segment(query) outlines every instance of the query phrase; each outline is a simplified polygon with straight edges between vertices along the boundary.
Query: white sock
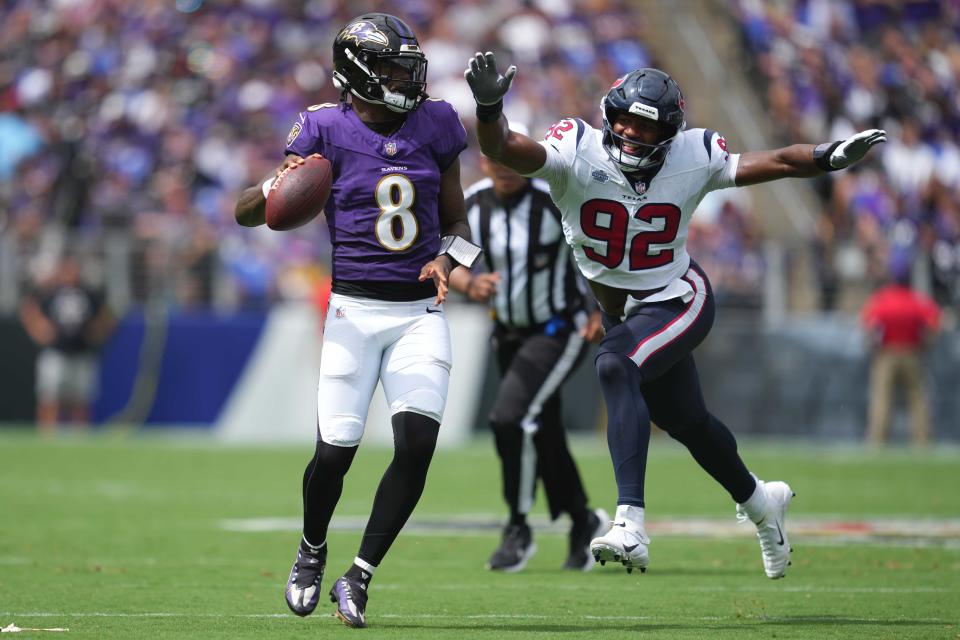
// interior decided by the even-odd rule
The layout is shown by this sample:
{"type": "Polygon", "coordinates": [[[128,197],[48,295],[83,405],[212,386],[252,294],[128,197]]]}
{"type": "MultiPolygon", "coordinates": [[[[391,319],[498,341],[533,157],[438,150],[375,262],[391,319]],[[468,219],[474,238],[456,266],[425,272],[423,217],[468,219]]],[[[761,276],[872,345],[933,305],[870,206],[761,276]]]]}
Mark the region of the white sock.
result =
{"type": "Polygon", "coordinates": [[[755,490],[748,500],[740,505],[742,510],[752,522],[757,523],[763,520],[766,515],[768,509],[766,492],[763,489],[763,482],[757,479],[757,484],[755,490]]]}
{"type": "Polygon", "coordinates": [[[377,567],[363,560],[359,556],[354,559],[353,563],[364,571],[372,576],[372,575],[377,567]]]}
{"type": "Polygon", "coordinates": [[[615,522],[625,520],[633,523],[642,530],[645,528],[645,511],[643,507],[628,505],[618,505],[615,517],[615,522]]]}
{"type": "Polygon", "coordinates": [[[308,541],[305,537],[302,537],[304,544],[309,548],[312,553],[317,553],[320,549],[324,547],[326,543],[326,540],[318,545],[314,545],[308,541]]]}

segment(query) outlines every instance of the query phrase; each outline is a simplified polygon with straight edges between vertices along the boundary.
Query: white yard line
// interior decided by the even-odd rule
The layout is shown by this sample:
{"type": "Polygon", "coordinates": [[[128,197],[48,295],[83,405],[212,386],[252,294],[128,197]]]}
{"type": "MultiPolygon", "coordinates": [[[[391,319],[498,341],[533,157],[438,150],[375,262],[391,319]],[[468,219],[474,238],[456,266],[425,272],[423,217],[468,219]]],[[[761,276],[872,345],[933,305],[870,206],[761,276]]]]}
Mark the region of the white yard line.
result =
{"type": "MultiPolygon", "coordinates": [[[[675,616],[644,615],[640,616],[619,615],[605,616],[582,614],[469,614],[465,615],[416,613],[412,614],[377,613],[376,618],[383,619],[422,620],[426,619],[455,621],[460,620],[583,620],[604,622],[629,621],[666,621],[675,620],[675,616]]],[[[8,618],[153,618],[188,619],[276,619],[287,618],[293,621],[300,619],[289,613],[235,614],[160,612],[129,612],[123,613],[103,612],[0,612],[0,616],[8,618]]],[[[955,620],[936,618],[908,618],[903,616],[886,618],[860,617],[847,618],[830,616],[812,617],[804,616],[803,621],[843,622],[887,624],[894,622],[956,624],[955,620]]],[[[791,621],[792,617],[739,614],[727,617],[717,616],[684,616],[684,620],[711,622],[736,621],[745,619],[766,622],[791,621]]]]}
{"type": "MultiPolygon", "coordinates": [[[[807,544],[826,545],[869,544],[888,544],[902,546],[939,546],[949,548],[960,548],[960,519],[948,518],[877,517],[859,518],[845,518],[837,516],[788,518],[788,526],[791,535],[807,544]]],[[[426,515],[412,518],[403,529],[406,535],[465,537],[495,533],[502,527],[502,515],[476,513],[444,516],[426,515]]],[[[647,532],[655,536],[676,536],[721,539],[751,537],[755,534],[753,527],[740,524],[732,518],[666,518],[648,521],[647,532]]],[[[219,528],[234,532],[255,532],[300,531],[302,518],[273,517],[222,520],[219,528]]],[[[355,532],[364,530],[367,516],[336,516],[331,523],[330,530],[355,532]]],[[[539,533],[566,535],[569,524],[562,519],[552,523],[543,517],[533,517],[530,524],[539,533]]]]}

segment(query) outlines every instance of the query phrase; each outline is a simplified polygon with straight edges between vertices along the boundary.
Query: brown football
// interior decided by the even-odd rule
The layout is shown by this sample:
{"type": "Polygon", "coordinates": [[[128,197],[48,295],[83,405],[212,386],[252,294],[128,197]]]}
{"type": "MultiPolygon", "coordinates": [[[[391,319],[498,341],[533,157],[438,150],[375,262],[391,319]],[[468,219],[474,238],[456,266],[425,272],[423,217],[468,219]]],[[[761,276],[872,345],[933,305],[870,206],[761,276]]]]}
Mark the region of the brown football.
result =
{"type": "Polygon", "coordinates": [[[266,223],[269,228],[275,230],[287,230],[299,227],[309,222],[322,211],[329,196],[333,179],[331,163],[325,158],[311,156],[306,158],[304,163],[293,168],[288,168],[277,177],[269,190],[266,202],[266,223]]]}

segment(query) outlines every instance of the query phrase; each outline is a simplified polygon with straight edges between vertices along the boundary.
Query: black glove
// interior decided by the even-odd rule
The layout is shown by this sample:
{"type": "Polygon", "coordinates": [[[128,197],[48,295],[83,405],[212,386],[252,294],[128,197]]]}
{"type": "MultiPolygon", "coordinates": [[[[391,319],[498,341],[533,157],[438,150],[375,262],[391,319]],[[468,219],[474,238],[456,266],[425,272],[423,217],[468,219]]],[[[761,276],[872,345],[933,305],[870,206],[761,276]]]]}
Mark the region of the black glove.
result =
{"type": "Polygon", "coordinates": [[[485,106],[494,105],[500,102],[509,89],[517,70],[515,66],[511,65],[502,76],[497,69],[494,53],[490,52],[483,54],[478,52],[468,61],[469,67],[465,71],[464,76],[470,87],[477,103],[485,106]]]}

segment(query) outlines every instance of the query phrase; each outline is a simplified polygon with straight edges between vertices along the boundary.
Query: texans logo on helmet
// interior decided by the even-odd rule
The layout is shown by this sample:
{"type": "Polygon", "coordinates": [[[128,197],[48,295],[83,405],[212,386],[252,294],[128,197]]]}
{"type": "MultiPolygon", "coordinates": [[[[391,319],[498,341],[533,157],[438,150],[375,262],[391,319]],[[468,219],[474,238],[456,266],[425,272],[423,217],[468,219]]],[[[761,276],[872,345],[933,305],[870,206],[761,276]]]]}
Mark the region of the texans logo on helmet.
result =
{"type": "Polygon", "coordinates": [[[359,44],[365,42],[371,42],[385,46],[389,45],[389,40],[386,34],[379,30],[373,23],[366,21],[359,21],[344,28],[339,37],[344,40],[354,40],[359,44]]]}
{"type": "Polygon", "coordinates": [[[619,78],[611,85],[610,89],[614,89],[618,87],[623,83],[626,78],[626,76],[624,76],[619,78]]]}

